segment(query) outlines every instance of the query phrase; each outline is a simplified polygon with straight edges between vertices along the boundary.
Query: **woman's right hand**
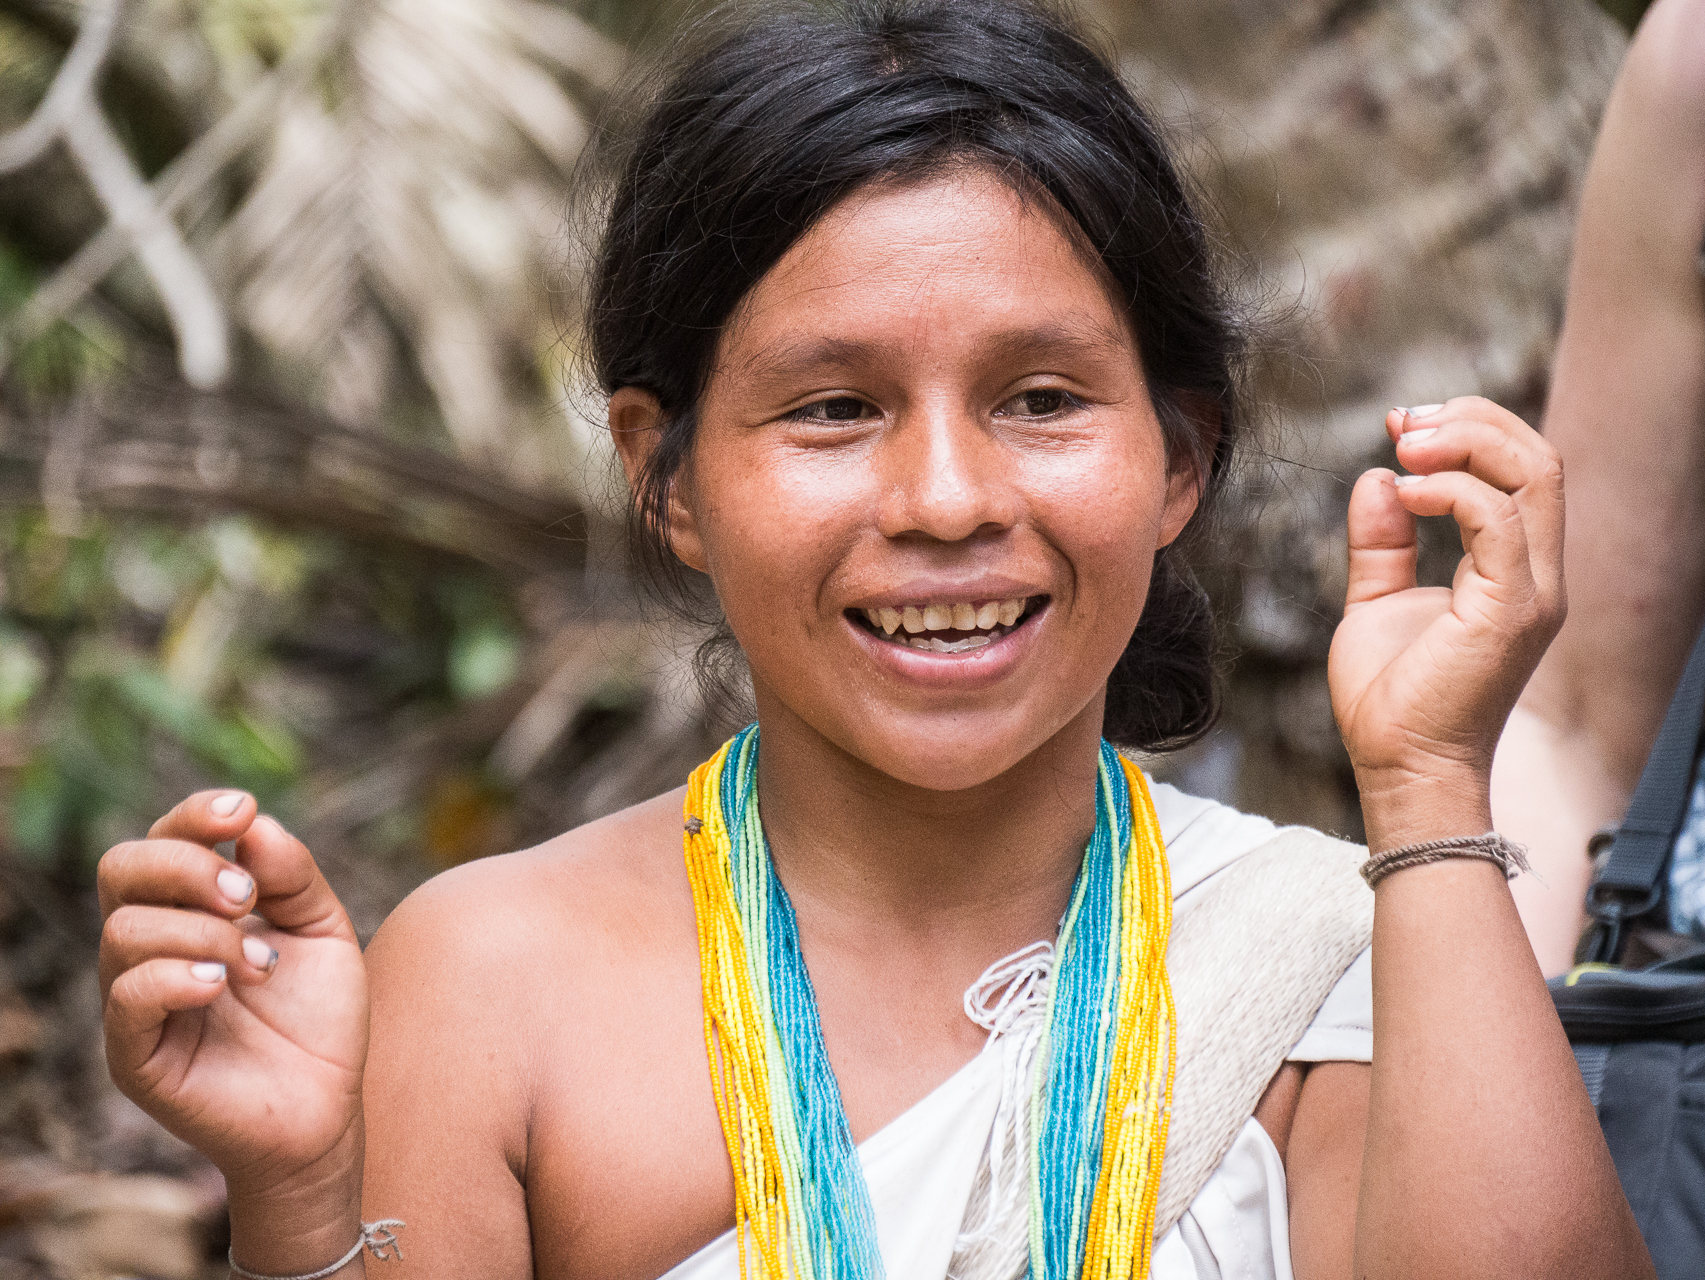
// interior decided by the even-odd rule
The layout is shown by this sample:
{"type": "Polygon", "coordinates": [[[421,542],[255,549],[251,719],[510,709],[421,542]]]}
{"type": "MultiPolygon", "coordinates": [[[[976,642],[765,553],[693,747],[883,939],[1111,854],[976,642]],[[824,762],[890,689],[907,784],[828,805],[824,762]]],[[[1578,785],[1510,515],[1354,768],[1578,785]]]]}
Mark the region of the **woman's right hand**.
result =
{"type": "Polygon", "coordinates": [[[153,825],[146,839],[116,845],[100,861],[98,880],[103,919],[100,970],[108,1066],[118,1087],[166,1128],[208,1156],[237,1188],[283,1188],[298,1180],[319,1182],[333,1165],[361,1160],[361,1081],[368,1043],[368,991],[362,951],[350,921],[304,845],[258,810],[249,795],[229,791],[196,793],[153,825]],[[222,859],[213,846],[235,839],[235,863],[222,859]]]}

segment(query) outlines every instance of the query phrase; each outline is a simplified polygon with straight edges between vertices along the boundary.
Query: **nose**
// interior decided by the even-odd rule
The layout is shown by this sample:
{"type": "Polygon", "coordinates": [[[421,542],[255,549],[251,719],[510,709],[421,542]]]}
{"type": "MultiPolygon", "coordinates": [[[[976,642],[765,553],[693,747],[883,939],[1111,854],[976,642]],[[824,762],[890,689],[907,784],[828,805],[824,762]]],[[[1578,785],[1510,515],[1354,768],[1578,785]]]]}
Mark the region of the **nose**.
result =
{"type": "Polygon", "coordinates": [[[993,534],[1012,527],[1022,506],[1013,459],[988,425],[966,410],[944,407],[922,408],[902,416],[885,435],[876,462],[882,487],[877,526],[886,538],[921,538],[950,543],[993,534]]]}

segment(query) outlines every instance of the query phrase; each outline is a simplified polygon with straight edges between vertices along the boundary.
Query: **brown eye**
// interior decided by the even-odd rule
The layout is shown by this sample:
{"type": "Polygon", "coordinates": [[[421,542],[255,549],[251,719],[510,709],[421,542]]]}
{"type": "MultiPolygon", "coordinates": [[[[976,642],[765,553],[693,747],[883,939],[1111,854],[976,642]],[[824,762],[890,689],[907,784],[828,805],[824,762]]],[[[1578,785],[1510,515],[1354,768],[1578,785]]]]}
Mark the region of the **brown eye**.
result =
{"type": "Polygon", "coordinates": [[[1045,417],[1060,413],[1076,406],[1076,401],[1069,393],[1057,388],[1035,388],[1019,393],[1002,406],[999,412],[1013,416],[1045,417]]]}
{"type": "Polygon", "coordinates": [[[856,397],[835,397],[805,405],[790,416],[798,419],[820,421],[854,421],[876,415],[874,408],[856,397]]]}

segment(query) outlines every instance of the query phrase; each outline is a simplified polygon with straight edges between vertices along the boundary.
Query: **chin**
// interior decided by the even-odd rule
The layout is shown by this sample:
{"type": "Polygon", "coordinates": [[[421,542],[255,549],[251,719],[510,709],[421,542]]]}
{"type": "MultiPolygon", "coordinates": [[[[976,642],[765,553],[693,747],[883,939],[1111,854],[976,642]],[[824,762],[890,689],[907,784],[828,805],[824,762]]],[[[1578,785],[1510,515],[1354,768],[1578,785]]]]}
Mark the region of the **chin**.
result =
{"type": "Polygon", "coordinates": [[[844,749],[884,775],[907,786],[940,793],[971,791],[995,781],[1040,751],[1081,737],[1090,751],[1098,740],[1101,714],[1098,698],[1093,709],[1095,731],[1075,732],[1083,715],[1071,718],[1040,735],[1032,724],[1013,724],[1014,717],[953,717],[948,724],[909,724],[904,716],[892,719],[886,732],[855,734],[844,749]]]}
{"type": "Polygon", "coordinates": [[[985,751],[967,749],[924,756],[913,752],[867,762],[895,781],[924,790],[946,793],[970,791],[986,785],[1003,775],[1019,761],[998,758],[985,751]]]}

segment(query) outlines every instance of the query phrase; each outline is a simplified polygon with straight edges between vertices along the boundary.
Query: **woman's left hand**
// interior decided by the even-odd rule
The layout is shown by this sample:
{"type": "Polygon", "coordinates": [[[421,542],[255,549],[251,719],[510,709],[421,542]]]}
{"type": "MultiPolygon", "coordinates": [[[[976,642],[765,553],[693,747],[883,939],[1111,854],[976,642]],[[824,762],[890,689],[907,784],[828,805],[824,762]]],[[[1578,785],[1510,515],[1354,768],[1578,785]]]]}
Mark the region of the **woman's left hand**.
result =
{"type": "Polygon", "coordinates": [[[1520,419],[1481,397],[1462,397],[1418,412],[1394,408],[1385,421],[1408,477],[1378,468],[1362,475],[1352,494],[1349,510],[1349,575],[1345,614],[1331,645],[1328,674],[1335,715],[1356,772],[1374,848],[1485,829],[1490,822],[1487,795],[1492,757],[1506,718],[1564,617],[1562,468],[1556,450],[1520,419]],[[1465,551],[1450,589],[1417,587],[1417,517],[1449,514],[1457,520],[1465,551]]]}

